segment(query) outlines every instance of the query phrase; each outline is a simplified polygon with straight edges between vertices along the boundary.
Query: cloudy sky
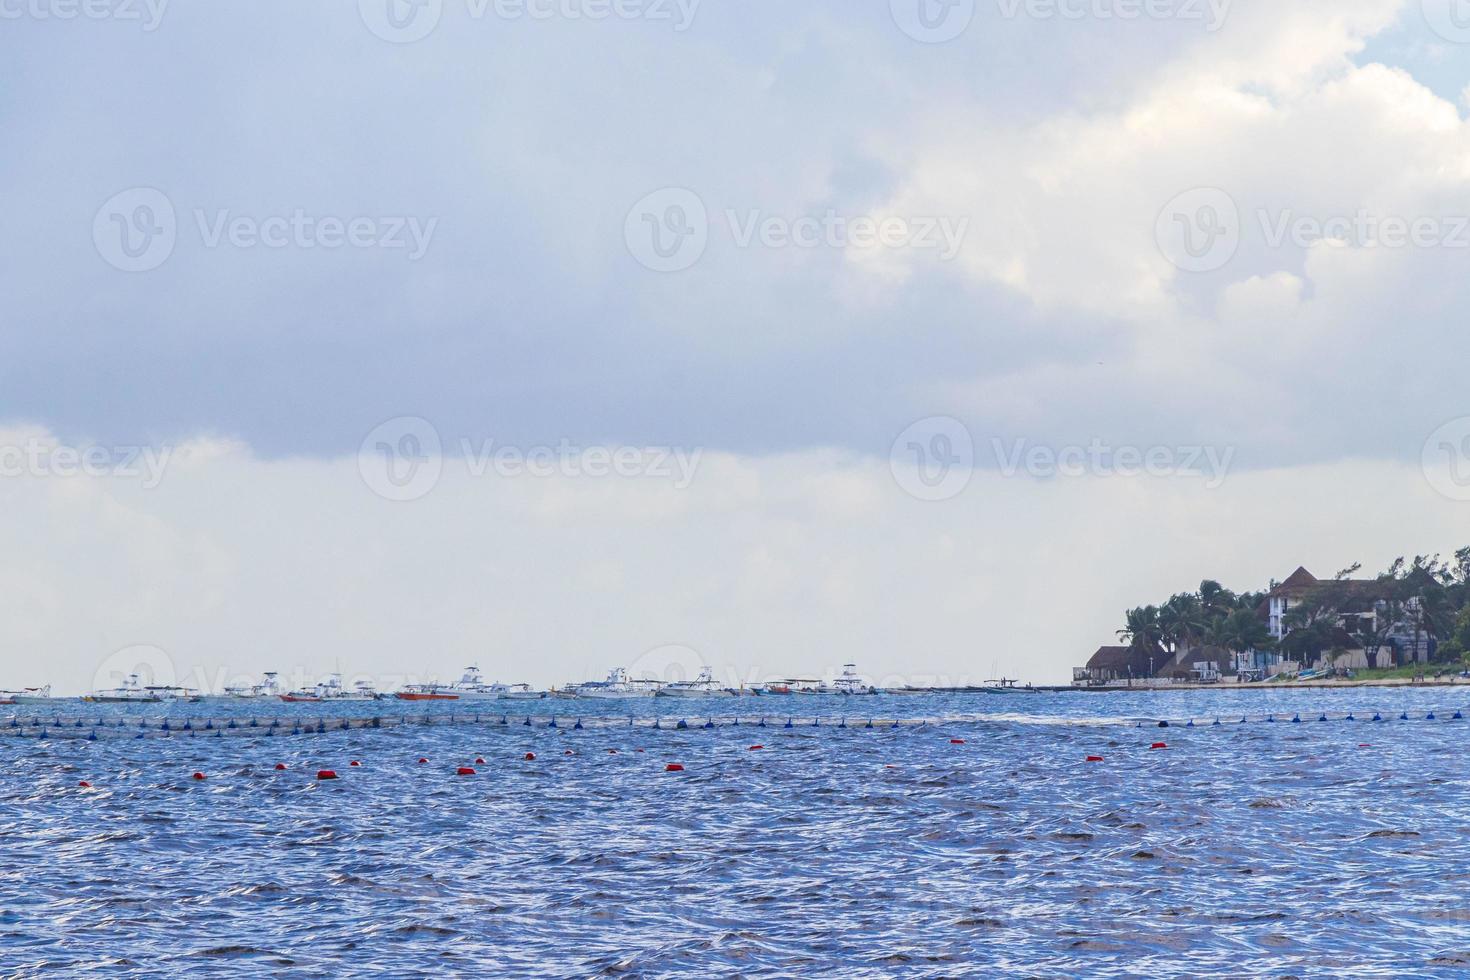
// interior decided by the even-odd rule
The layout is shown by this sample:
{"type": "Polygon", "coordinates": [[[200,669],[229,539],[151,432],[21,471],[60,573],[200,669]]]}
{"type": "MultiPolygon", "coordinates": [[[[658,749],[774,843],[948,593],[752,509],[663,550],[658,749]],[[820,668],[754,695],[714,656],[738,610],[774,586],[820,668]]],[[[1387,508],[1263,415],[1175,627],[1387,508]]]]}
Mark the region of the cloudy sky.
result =
{"type": "Polygon", "coordinates": [[[191,0],[0,0],[0,198],[0,611],[0,687],[44,682],[81,692],[126,664],[160,665],[192,683],[259,672],[450,675],[472,660],[500,679],[557,684],[625,664],[660,674],[708,662],[733,680],[827,672],[850,660],[876,678],[1060,682],[1118,627],[1122,609],[1213,577],[1249,589],[1305,564],[1319,573],[1470,544],[1470,330],[1470,5],[1456,0],[340,0],[220,4],[191,0]]]}

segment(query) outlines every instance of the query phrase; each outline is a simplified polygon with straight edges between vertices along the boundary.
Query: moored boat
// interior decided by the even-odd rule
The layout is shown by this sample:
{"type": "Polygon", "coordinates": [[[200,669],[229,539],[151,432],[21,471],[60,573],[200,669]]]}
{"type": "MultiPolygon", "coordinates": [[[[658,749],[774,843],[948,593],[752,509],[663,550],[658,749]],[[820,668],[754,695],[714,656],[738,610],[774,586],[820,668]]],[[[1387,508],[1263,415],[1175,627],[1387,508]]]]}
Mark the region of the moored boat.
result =
{"type": "Polygon", "coordinates": [[[730,697],[733,693],[719,685],[714,679],[712,669],[704,666],[696,680],[674,682],[659,688],[656,696],[689,698],[702,697],[730,697]]]}
{"type": "Polygon", "coordinates": [[[159,703],[175,699],[172,693],[174,688],[151,686],[143,687],[139,674],[129,674],[120,687],[98,691],[84,697],[84,701],[94,703],[159,703]]]}
{"type": "Polygon", "coordinates": [[[315,688],[295,691],[279,695],[281,700],[288,703],[312,703],[354,701],[375,701],[380,697],[367,681],[357,681],[352,689],[348,690],[343,687],[340,674],[331,674],[327,680],[317,684],[315,688]]]}
{"type": "Polygon", "coordinates": [[[9,695],[10,699],[8,703],[15,704],[22,704],[46,702],[53,700],[50,685],[45,685],[40,687],[30,687],[14,692],[0,692],[0,696],[9,695]]]}
{"type": "Polygon", "coordinates": [[[548,697],[547,692],[533,690],[529,684],[512,684],[506,686],[498,694],[499,699],[506,700],[539,700],[548,697]]]}
{"type": "Polygon", "coordinates": [[[599,682],[591,682],[579,685],[575,689],[576,696],[580,698],[597,699],[628,699],[653,697],[659,689],[659,682],[651,680],[636,680],[631,678],[625,668],[618,667],[610,671],[607,680],[599,682]]]}
{"type": "Polygon", "coordinates": [[[872,695],[878,693],[878,688],[868,684],[856,673],[854,664],[845,664],[843,673],[833,682],[833,690],[839,695],[872,695]]]}

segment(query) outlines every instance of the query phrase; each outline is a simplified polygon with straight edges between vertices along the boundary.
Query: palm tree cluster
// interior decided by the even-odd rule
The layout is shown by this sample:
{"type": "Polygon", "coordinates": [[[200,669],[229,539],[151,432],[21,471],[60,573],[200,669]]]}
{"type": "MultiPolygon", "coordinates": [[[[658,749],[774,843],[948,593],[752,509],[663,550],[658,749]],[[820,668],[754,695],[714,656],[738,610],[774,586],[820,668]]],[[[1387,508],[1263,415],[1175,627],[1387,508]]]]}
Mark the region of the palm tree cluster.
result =
{"type": "Polygon", "coordinates": [[[1380,655],[1386,653],[1390,664],[1397,660],[1398,638],[1411,633],[1416,650],[1427,639],[1437,646],[1436,659],[1450,661],[1470,655],[1470,550],[1467,546],[1445,562],[1437,555],[1395,560],[1386,571],[1371,579],[1352,579],[1360,564],[1343,570],[1332,579],[1318,582],[1287,612],[1284,636],[1278,643],[1259,609],[1270,591],[1235,593],[1212,580],[1203,581],[1196,592],[1176,594],[1160,605],[1150,605],[1129,609],[1118,635],[1135,653],[1162,664],[1181,651],[1209,645],[1240,654],[1278,649],[1284,656],[1307,663],[1335,650],[1357,647],[1365,651],[1371,666],[1379,666],[1380,655]]]}
{"type": "Polygon", "coordinates": [[[1126,612],[1125,626],[1117,634],[1136,652],[1162,663],[1182,651],[1205,645],[1220,647],[1238,653],[1265,648],[1271,641],[1269,630],[1255,613],[1264,596],[1261,592],[1235,593],[1213,580],[1204,580],[1196,592],[1175,594],[1162,604],[1137,607],[1126,612]]]}

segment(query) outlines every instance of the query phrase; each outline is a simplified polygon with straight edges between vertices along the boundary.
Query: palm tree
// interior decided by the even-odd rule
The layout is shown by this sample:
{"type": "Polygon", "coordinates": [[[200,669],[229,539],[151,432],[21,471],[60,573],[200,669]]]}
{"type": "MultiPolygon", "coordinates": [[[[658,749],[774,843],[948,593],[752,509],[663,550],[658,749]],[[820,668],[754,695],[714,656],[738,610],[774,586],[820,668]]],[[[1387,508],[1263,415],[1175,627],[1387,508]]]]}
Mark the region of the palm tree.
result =
{"type": "Polygon", "coordinates": [[[1237,609],[1218,622],[1211,635],[1212,641],[1238,654],[1269,649],[1272,639],[1268,626],[1257,617],[1252,609],[1237,609]]]}
{"type": "Polygon", "coordinates": [[[1154,660],[1163,652],[1161,642],[1163,637],[1159,619],[1159,610],[1157,606],[1150,605],[1129,610],[1126,614],[1126,626],[1116,632],[1119,638],[1128,641],[1130,649],[1149,658],[1150,664],[1150,676],[1152,676],[1154,660]]]}
{"type": "Polygon", "coordinates": [[[1195,644],[1208,626],[1200,599],[1196,594],[1182,593],[1172,597],[1158,611],[1158,622],[1161,638],[1173,654],[1182,649],[1188,649],[1195,644]]]}

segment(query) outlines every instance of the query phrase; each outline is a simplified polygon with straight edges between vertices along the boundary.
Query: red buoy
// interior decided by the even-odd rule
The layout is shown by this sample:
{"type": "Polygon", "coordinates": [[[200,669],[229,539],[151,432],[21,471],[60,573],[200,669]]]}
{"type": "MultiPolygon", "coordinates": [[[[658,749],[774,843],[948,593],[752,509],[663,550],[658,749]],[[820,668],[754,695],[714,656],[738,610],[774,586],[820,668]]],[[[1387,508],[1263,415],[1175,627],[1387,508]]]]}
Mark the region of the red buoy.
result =
{"type": "Polygon", "coordinates": [[[537,758],[533,752],[526,752],[524,758],[527,761],[533,761],[537,758]]]}
{"type": "Polygon", "coordinates": [[[616,749],[609,749],[607,754],[618,754],[618,750],[616,749]]]}
{"type": "Polygon", "coordinates": [[[457,770],[457,775],[462,776],[476,775],[476,771],[474,768],[461,766],[457,770]]]}
{"type": "Polygon", "coordinates": [[[361,767],[361,762],[357,760],[353,760],[348,764],[353,767],[361,767]]]}
{"type": "Polygon", "coordinates": [[[960,745],[965,744],[965,739],[954,738],[950,740],[950,744],[955,745],[960,745]]]}
{"type": "Polygon", "coordinates": [[[206,775],[201,772],[194,772],[191,777],[195,780],[202,780],[206,779],[206,775]]]}
{"type": "Polygon", "coordinates": [[[646,749],[640,748],[634,750],[638,753],[644,753],[646,749]]]}
{"type": "Polygon", "coordinates": [[[78,783],[79,788],[91,788],[90,782],[83,780],[78,783]]]}
{"type": "Polygon", "coordinates": [[[1361,749],[1368,748],[1372,747],[1371,743],[1360,743],[1357,747],[1361,749]]]}
{"type": "Polygon", "coordinates": [[[675,763],[666,764],[666,772],[683,772],[684,768],[681,764],[675,763]]]}
{"type": "Polygon", "coordinates": [[[324,769],[317,772],[317,780],[333,780],[338,778],[336,771],[324,769]]]}
{"type": "Polygon", "coordinates": [[[1151,749],[1157,750],[1160,749],[1167,749],[1167,744],[1163,742],[1156,742],[1151,744],[1151,749]]]}
{"type": "Polygon", "coordinates": [[[1101,756],[1094,755],[1090,755],[1086,757],[1086,762],[1101,762],[1105,759],[1101,756]]]}
{"type": "Polygon", "coordinates": [[[485,764],[485,759],[482,757],[477,757],[474,761],[476,765],[481,765],[485,764]]]}
{"type": "Polygon", "coordinates": [[[564,751],[564,755],[570,756],[575,754],[573,750],[568,749],[564,751]]]}
{"type": "Polygon", "coordinates": [[[748,751],[756,751],[765,749],[764,745],[756,744],[749,747],[748,751]]]}
{"type": "Polygon", "coordinates": [[[285,771],[288,767],[283,763],[278,763],[273,767],[277,771],[285,771]]]}

